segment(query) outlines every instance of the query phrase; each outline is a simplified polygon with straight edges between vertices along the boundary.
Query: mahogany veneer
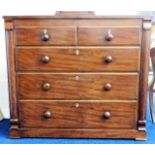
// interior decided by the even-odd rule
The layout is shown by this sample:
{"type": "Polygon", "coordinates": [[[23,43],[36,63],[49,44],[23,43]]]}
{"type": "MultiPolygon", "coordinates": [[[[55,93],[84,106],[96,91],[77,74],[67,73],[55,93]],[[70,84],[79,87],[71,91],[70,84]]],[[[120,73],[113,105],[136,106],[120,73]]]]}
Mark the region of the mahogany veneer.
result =
{"type": "Polygon", "coordinates": [[[10,138],[29,137],[53,137],[98,138],[129,138],[142,140],[146,139],[146,105],[149,49],[150,45],[150,38],[151,20],[149,17],[125,16],[97,16],[90,12],[57,12],[55,16],[4,16],[5,22],[7,49],[10,99],[11,122],[10,133],[10,138]]]}

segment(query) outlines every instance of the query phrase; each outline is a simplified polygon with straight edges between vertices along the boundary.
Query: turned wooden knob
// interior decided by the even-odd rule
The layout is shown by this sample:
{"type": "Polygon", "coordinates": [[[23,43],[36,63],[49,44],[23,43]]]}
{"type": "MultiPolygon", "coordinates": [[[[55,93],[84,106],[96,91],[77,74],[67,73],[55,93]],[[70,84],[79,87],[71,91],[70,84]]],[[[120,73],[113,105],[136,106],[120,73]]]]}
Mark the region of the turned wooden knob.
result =
{"type": "Polygon", "coordinates": [[[45,91],[47,91],[51,88],[51,84],[49,83],[45,83],[42,85],[42,89],[45,91]]]}
{"type": "Polygon", "coordinates": [[[49,119],[47,118],[51,118],[52,114],[50,111],[46,111],[43,116],[45,117],[43,118],[49,119]]]}
{"type": "Polygon", "coordinates": [[[106,37],[105,35],[105,40],[108,41],[112,41],[114,37],[111,31],[112,30],[108,30],[106,37]]]}
{"type": "Polygon", "coordinates": [[[42,33],[41,40],[44,41],[48,41],[50,37],[48,33],[47,32],[46,28],[44,31],[43,29],[43,35],[42,33]]]}
{"type": "Polygon", "coordinates": [[[108,83],[104,85],[104,90],[106,91],[110,91],[112,89],[112,85],[109,83],[108,83]]]}
{"type": "Polygon", "coordinates": [[[104,62],[108,64],[112,62],[113,59],[112,56],[108,55],[110,56],[105,56],[104,61],[104,62]]]}
{"type": "Polygon", "coordinates": [[[111,113],[109,112],[105,112],[104,114],[104,118],[107,119],[109,119],[111,117],[111,113]]]}
{"type": "Polygon", "coordinates": [[[44,63],[48,63],[50,61],[50,57],[48,56],[42,56],[41,58],[41,62],[44,63]]]}

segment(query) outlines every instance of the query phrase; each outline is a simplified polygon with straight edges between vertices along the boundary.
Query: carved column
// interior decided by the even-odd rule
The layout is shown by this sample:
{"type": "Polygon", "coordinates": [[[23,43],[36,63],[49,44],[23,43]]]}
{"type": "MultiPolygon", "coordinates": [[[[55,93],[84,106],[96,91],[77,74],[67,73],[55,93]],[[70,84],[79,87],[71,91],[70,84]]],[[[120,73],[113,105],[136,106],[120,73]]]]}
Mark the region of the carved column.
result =
{"type": "Polygon", "coordinates": [[[146,131],[146,114],[147,100],[148,82],[149,70],[148,72],[149,66],[149,60],[150,46],[150,42],[151,24],[151,19],[149,18],[145,18],[143,19],[142,30],[143,28],[142,39],[141,56],[141,73],[140,71],[141,77],[139,87],[140,91],[139,110],[138,130],[141,131],[146,131]]]}
{"type": "Polygon", "coordinates": [[[13,26],[13,22],[10,20],[8,19],[6,20],[5,21],[6,37],[7,49],[8,67],[8,78],[9,86],[9,100],[11,104],[10,105],[11,124],[10,131],[10,137],[17,138],[19,137],[18,128],[19,123],[18,118],[18,112],[17,108],[18,108],[17,104],[16,91],[16,78],[15,80],[16,75],[14,61],[15,63],[14,52],[14,44],[15,46],[13,35],[13,30],[14,32],[13,26]]]}

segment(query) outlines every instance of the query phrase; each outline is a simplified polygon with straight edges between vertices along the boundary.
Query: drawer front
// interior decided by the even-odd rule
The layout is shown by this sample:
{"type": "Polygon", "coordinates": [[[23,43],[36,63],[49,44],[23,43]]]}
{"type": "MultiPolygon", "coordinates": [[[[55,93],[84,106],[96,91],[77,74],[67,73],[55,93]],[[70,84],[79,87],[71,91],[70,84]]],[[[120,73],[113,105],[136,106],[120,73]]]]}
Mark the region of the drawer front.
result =
{"type": "Polygon", "coordinates": [[[127,129],[136,128],[137,107],[137,103],[105,103],[101,102],[95,103],[89,102],[72,102],[68,101],[64,102],[48,101],[35,101],[29,102],[25,101],[21,101],[19,104],[19,110],[21,126],[24,127],[42,127],[65,128],[116,128],[120,129],[125,128],[127,129]]]}
{"type": "Polygon", "coordinates": [[[129,74],[110,74],[112,75],[104,74],[88,74],[83,73],[71,74],[67,73],[53,74],[46,74],[48,73],[42,74],[31,74],[27,73],[29,74],[18,74],[17,78],[18,88],[18,95],[20,99],[137,99],[138,95],[138,77],[140,77],[136,74],[137,73],[128,75],[129,74]]]}
{"type": "Polygon", "coordinates": [[[23,47],[25,48],[18,48],[16,49],[16,53],[17,71],[61,71],[87,71],[91,72],[100,71],[126,71],[124,72],[131,71],[139,71],[140,49],[138,48],[87,48],[80,48],[76,49],[72,48],[39,48],[27,48],[23,47]]]}
{"type": "Polygon", "coordinates": [[[16,40],[16,45],[75,45],[76,43],[76,29],[74,27],[62,28],[56,27],[58,28],[47,28],[49,29],[37,28],[35,29],[31,28],[23,29],[25,28],[18,29],[17,28],[15,32],[16,40]]]}
{"type": "Polygon", "coordinates": [[[93,28],[87,27],[79,28],[79,45],[140,45],[141,43],[141,30],[138,28],[113,28],[91,27],[93,28]]]}
{"type": "Polygon", "coordinates": [[[48,27],[55,26],[53,27],[63,26],[68,27],[66,26],[84,27],[91,27],[89,26],[98,27],[96,26],[105,27],[115,27],[113,26],[120,27],[137,27],[141,28],[142,26],[142,19],[134,19],[116,18],[108,18],[96,19],[98,18],[90,19],[85,18],[81,19],[66,19],[61,18],[59,19],[48,19],[42,18],[44,19],[33,20],[35,19],[21,19],[23,20],[18,19],[14,20],[14,25],[16,28],[35,27],[48,27]]]}

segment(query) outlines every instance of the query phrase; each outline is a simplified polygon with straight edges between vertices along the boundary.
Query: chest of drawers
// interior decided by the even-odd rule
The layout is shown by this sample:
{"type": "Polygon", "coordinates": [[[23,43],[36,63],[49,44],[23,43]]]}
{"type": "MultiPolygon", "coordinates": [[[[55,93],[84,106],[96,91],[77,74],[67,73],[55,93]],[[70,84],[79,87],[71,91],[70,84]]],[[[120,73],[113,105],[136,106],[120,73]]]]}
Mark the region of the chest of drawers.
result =
{"type": "Polygon", "coordinates": [[[97,16],[90,12],[58,12],[55,16],[4,16],[5,21],[7,50],[9,81],[10,103],[11,118],[10,137],[14,138],[25,137],[64,137],[87,138],[121,138],[146,139],[146,103],[147,87],[148,63],[151,22],[150,18],[142,17],[133,17],[97,16]]]}

